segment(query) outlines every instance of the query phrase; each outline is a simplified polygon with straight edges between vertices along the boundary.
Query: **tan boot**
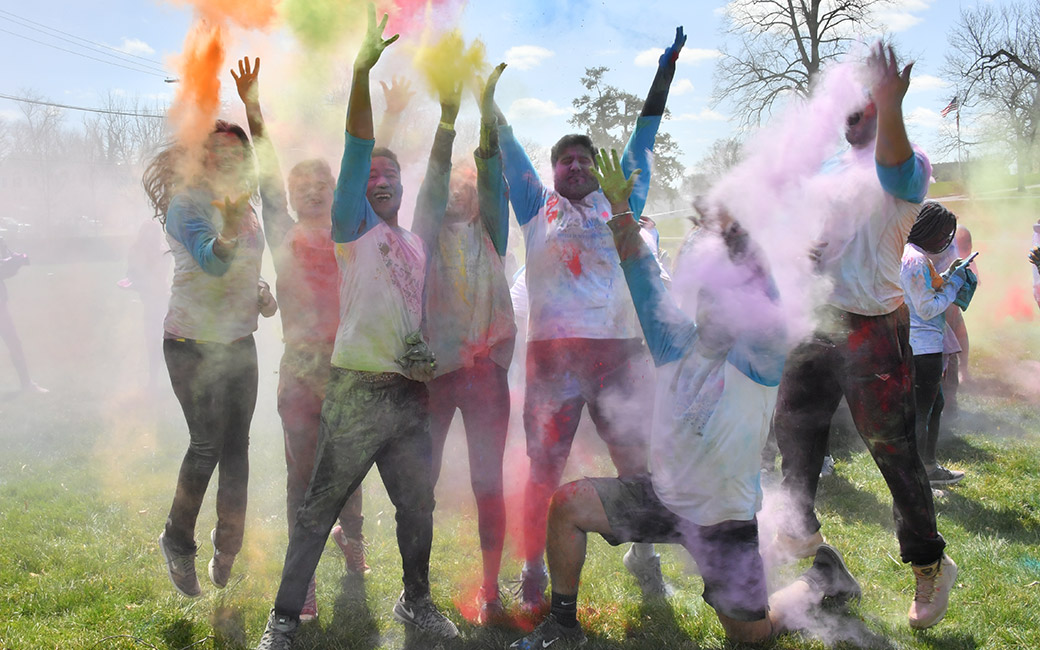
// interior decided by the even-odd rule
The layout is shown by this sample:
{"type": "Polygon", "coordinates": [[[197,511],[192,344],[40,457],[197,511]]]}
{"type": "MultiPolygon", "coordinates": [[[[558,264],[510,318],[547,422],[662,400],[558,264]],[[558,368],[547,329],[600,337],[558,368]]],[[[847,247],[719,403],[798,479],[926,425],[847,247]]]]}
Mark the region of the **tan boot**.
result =
{"type": "Polygon", "coordinates": [[[955,581],[958,570],[957,565],[945,553],[940,560],[928,565],[911,565],[916,579],[915,596],[909,610],[909,623],[912,628],[923,629],[930,627],[942,620],[948,608],[950,591],[955,581]]]}

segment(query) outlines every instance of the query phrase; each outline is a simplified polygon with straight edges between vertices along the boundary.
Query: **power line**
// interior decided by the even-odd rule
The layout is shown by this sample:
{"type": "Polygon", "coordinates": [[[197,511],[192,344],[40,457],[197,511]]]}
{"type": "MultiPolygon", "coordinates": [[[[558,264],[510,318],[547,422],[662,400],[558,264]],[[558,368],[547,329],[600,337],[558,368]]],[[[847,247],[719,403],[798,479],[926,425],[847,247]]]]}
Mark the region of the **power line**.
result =
{"type": "Polygon", "coordinates": [[[132,57],[161,67],[165,67],[162,62],[151,59],[120,50],[104,44],[80,37],[75,35],[46,25],[18,15],[8,11],[0,9],[0,14],[7,15],[6,19],[17,23],[29,23],[29,25],[20,25],[36,31],[41,31],[45,30],[66,36],[93,46],[106,49],[116,53],[122,57],[132,57]],[[32,28],[31,24],[37,26],[32,28]]]}
{"type": "Polygon", "coordinates": [[[135,117],[145,117],[150,118],[165,119],[165,113],[144,113],[85,107],[61,104],[8,95],[0,92],[0,98],[6,99],[14,101],[81,111],[135,117]]]}
{"type": "Polygon", "coordinates": [[[78,56],[134,71],[160,77],[167,78],[166,74],[140,68],[135,68],[108,60],[102,59],[68,49],[49,43],[32,38],[6,29],[0,28],[0,32],[4,32],[42,45],[56,49],[78,56]]]}

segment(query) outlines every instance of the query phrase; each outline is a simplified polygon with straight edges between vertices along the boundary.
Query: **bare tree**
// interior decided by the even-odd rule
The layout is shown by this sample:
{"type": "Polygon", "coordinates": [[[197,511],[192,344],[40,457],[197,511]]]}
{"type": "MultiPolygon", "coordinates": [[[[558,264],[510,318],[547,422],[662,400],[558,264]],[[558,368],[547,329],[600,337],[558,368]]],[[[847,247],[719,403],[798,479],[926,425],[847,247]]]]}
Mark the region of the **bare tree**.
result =
{"type": "Polygon", "coordinates": [[[893,0],[732,0],[725,8],[726,32],[736,42],[724,44],[715,72],[713,106],[727,102],[744,126],[758,125],[768,116],[774,103],[785,95],[807,96],[817,75],[825,64],[842,56],[856,40],[857,31],[877,32],[873,16],[877,10],[894,5],[893,0]]]}
{"type": "Polygon", "coordinates": [[[730,169],[739,163],[742,157],[742,142],[736,138],[715,139],[708,151],[697,165],[699,170],[713,180],[719,179],[730,169]]]}
{"type": "Polygon", "coordinates": [[[959,22],[949,38],[951,49],[947,56],[944,71],[945,76],[956,84],[961,105],[968,108],[979,107],[982,119],[989,125],[985,130],[995,134],[994,142],[1009,142],[1018,170],[1018,190],[1024,191],[1026,173],[1033,169],[1040,118],[1040,6],[1033,1],[1013,4],[979,5],[973,9],[962,9],[959,22]]]}

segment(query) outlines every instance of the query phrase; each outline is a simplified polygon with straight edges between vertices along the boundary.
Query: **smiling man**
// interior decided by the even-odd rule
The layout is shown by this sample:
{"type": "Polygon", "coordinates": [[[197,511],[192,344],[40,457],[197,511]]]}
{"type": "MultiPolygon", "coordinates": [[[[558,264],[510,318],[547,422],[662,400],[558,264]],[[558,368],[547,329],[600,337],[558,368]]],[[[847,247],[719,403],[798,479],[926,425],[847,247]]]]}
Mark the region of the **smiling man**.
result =
{"type": "MultiPolygon", "coordinates": [[[[521,584],[522,607],[529,612],[544,610],[548,577],[543,559],[549,499],[559,484],[585,404],[620,476],[642,475],[647,471],[645,424],[648,415],[638,407],[652,402],[651,367],[608,224],[612,209],[591,172],[594,156],[593,143],[587,135],[566,135],[552,148],[553,188],[543,187],[532,164],[501,116],[500,136],[504,169],[516,218],[524,234],[527,257],[526,281],[530,296],[526,395],[523,415],[531,470],[525,490],[524,566],[521,584]]],[[[644,206],[650,178],[650,156],[685,36],[679,27],[674,41],[662,54],[655,77],[625,151],[623,163],[627,174],[639,167],[644,170],[628,203],[637,219],[644,206]]],[[[662,596],[668,594],[652,544],[636,544],[624,557],[625,566],[636,576],[645,596],[662,596]]]]}
{"type": "Polygon", "coordinates": [[[397,224],[402,192],[400,165],[390,150],[375,147],[369,80],[370,72],[384,49],[398,38],[382,39],[387,16],[377,26],[373,7],[369,5],[368,30],[356,60],[347,114],[346,143],[332,210],[332,230],[340,276],[340,322],[331,361],[332,367],[321,415],[320,442],[314,472],[289,541],[280,588],[258,650],[289,650],[294,639],[310,580],[338,514],[375,463],[396,511],[398,545],[402,560],[404,590],[392,610],[395,619],[436,637],[451,638],[458,635],[457,627],[437,610],[430,597],[429,564],[433,530],[433,493],[427,383],[434,376],[435,362],[420,334],[426,255],[421,239],[397,224]]]}

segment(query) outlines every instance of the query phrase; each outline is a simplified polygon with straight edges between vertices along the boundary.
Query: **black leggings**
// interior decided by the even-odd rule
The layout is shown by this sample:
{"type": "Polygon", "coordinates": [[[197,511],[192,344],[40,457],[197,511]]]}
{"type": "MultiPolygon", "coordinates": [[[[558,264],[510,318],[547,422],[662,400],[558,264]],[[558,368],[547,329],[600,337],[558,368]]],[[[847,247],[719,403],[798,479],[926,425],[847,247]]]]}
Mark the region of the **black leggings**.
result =
{"type": "Polygon", "coordinates": [[[945,404],[942,387],[943,353],[914,355],[914,389],[916,408],[916,416],[915,427],[918,450],[923,463],[927,468],[936,465],[936,450],[939,433],[940,417],[945,404]]]}

